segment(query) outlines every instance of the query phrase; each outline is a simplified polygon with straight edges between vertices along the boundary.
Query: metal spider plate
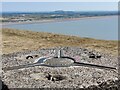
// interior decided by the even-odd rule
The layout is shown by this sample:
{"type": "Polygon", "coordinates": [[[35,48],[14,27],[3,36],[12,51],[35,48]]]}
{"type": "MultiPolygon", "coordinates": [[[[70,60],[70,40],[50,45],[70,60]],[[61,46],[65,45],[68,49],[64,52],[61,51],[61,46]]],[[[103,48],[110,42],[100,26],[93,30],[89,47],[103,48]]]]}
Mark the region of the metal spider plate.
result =
{"type": "Polygon", "coordinates": [[[72,59],[66,58],[50,58],[52,59],[48,59],[44,61],[44,65],[48,66],[59,67],[63,67],[70,66],[75,63],[74,62],[72,59]]]}

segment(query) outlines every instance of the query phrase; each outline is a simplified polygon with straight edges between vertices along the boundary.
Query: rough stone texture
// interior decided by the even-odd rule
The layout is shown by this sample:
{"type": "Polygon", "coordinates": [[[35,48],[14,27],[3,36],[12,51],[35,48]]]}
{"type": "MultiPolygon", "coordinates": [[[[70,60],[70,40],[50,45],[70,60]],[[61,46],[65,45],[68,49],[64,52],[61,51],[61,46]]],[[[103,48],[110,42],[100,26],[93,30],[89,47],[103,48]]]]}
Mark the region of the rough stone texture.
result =
{"type": "MultiPolygon", "coordinates": [[[[106,89],[103,88],[107,88],[107,90],[117,90],[118,75],[118,71],[116,70],[110,70],[94,68],[87,67],[81,66],[62,67],[60,67],[54,68],[42,66],[37,66],[35,67],[25,68],[17,70],[5,71],[3,71],[2,77],[2,81],[10,88],[84,88],[84,90],[106,90],[106,89]]],[[[118,68],[117,67],[118,63],[117,58],[103,53],[101,53],[86,49],[73,47],[63,47],[62,46],[63,51],[63,55],[66,56],[68,56],[76,59],[77,62],[82,62],[95,64],[114,67],[118,68]],[[92,52],[95,55],[101,55],[101,58],[89,58],[89,56],[92,52]]],[[[3,68],[5,67],[14,66],[31,63],[33,63],[36,58],[30,59],[26,59],[26,56],[29,55],[49,56],[54,56],[55,54],[55,50],[62,47],[60,47],[56,47],[56,48],[45,49],[41,49],[36,51],[32,51],[20,52],[4,55],[2,55],[2,60],[3,68]]]]}

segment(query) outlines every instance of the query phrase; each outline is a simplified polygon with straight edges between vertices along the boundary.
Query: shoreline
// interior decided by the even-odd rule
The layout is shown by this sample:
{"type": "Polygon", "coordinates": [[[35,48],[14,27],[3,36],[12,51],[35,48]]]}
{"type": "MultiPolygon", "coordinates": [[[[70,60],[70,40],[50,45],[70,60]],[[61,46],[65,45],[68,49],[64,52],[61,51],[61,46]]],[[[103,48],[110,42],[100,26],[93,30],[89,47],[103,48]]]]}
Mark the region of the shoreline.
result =
{"type": "Polygon", "coordinates": [[[81,20],[86,19],[92,19],[101,18],[112,17],[116,17],[118,15],[113,15],[111,16],[97,16],[87,17],[75,18],[71,18],[57,19],[53,19],[47,20],[49,19],[44,20],[40,20],[27,22],[16,22],[12,23],[14,22],[5,23],[1,23],[0,25],[4,26],[11,25],[25,24],[32,24],[41,23],[45,23],[58,22],[71,21],[81,20]]]}
{"type": "Polygon", "coordinates": [[[20,51],[31,50],[36,50],[40,48],[47,48],[59,46],[64,46],[83,47],[89,49],[91,49],[101,52],[109,53],[113,55],[117,55],[118,44],[117,44],[118,42],[117,41],[107,40],[100,40],[91,38],[79,37],[75,36],[71,36],[59,34],[50,33],[42,32],[36,32],[21,30],[11,29],[3,28],[2,33],[3,39],[2,37],[3,41],[3,45],[4,45],[3,49],[3,53],[8,53],[20,51]]]}

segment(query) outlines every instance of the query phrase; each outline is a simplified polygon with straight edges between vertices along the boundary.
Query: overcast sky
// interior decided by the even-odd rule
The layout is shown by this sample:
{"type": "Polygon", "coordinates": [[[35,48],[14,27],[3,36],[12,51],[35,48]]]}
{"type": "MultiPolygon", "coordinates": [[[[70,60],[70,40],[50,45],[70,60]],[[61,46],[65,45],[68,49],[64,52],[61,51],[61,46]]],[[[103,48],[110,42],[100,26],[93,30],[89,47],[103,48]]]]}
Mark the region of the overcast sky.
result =
{"type": "Polygon", "coordinates": [[[33,12],[48,11],[54,11],[58,10],[73,11],[117,11],[118,7],[118,3],[116,2],[3,2],[2,5],[2,11],[5,12],[17,12],[15,11],[20,12],[33,12]]]}

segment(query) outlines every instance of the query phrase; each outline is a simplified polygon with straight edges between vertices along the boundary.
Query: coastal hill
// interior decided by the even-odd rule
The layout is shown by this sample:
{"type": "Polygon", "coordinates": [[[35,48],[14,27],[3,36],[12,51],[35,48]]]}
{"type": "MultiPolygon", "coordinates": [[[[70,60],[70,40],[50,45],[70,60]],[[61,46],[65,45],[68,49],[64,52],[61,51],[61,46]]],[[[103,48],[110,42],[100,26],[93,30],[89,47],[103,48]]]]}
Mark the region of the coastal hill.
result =
{"type": "Polygon", "coordinates": [[[2,47],[3,53],[4,54],[10,53],[23,51],[28,50],[36,50],[42,48],[47,48],[59,46],[68,46],[79,47],[83,47],[89,49],[95,50],[100,52],[107,53],[113,55],[117,55],[117,51],[118,47],[117,41],[107,40],[100,40],[89,38],[83,38],[75,36],[71,36],[59,34],[50,33],[42,32],[36,32],[24,30],[17,30],[13,29],[3,28],[2,31],[3,49],[2,47]]]}

